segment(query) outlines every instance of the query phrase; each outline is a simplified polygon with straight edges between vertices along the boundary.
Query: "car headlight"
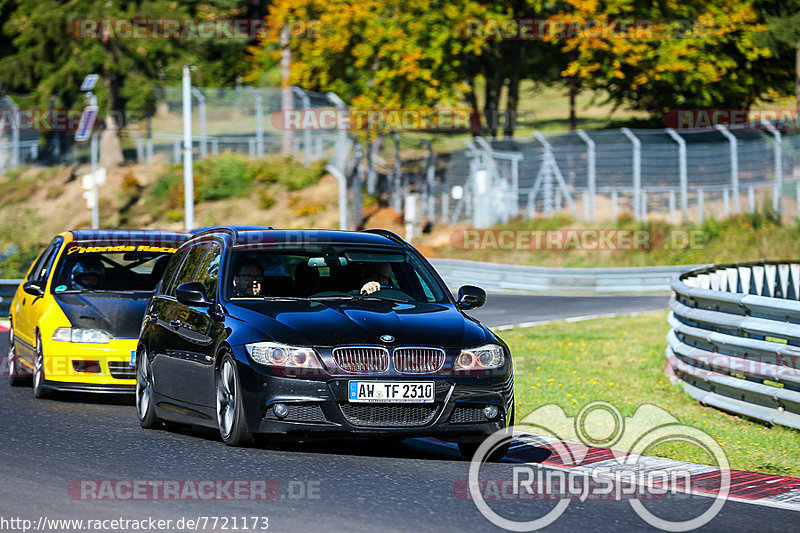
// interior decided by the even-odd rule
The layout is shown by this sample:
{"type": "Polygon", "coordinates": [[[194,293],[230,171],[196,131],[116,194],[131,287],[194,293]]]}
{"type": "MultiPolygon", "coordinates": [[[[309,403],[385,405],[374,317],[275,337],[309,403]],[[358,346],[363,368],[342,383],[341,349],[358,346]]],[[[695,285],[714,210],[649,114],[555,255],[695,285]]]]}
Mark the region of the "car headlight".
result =
{"type": "Polygon", "coordinates": [[[297,347],[271,342],[261,342],[244,345],[253,360],[263,365],[287,368],[322,368],[316,353],[313,349],[305,347],[297,347]]]}
{"type": "Polygon", "coordinates": [[[455,361],[455,370],[459,371],[464,370],[483,370],[500,368],[504,365],[505,359],[504,351],[501,346],[494,344],[488,344],[486,345],[472,349],[464,349],[457,357],[455,361]]]}
{"type": "Polygon", "coordinates": [[[107,332],[97,329],[86,329],[78,328],[60,327],[55,330],[51,340],[63,342],[82,343],[92,343],[105,344],[110,342],[111,338],[107,332]]]}

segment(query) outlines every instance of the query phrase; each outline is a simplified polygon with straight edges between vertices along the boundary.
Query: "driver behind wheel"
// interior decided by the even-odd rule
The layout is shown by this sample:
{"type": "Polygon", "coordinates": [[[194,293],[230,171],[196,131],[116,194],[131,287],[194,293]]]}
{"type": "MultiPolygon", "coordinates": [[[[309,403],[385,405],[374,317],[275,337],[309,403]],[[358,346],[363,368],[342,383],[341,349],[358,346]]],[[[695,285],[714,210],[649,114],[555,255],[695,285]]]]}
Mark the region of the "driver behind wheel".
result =
{"type": "Polygon", "coordinates": [[[243,261],[233,279],[234,290],[236,295],[247,297],[260,296],[262,293],[264,278],[263,269],[259,262],[251,258],[243,261]]]}
{"type": "Polygon", "coordinates": [[[383,288],[392,286],[391,275],[392,277],[392,269],[390,263],[367,263],[364,267],[365,274],[362,278],[368,280],[361,288],[360,291],[361,294],[371,294],[383,288]]]}
{"type": "Polygon", "coordinates": [[[102,264],[99,260],[86,258],[76,263],[72,270],[71,275],[73,287],[79,289],[96,289],[101,286],[105,279],[105,270],[102,264]]]}

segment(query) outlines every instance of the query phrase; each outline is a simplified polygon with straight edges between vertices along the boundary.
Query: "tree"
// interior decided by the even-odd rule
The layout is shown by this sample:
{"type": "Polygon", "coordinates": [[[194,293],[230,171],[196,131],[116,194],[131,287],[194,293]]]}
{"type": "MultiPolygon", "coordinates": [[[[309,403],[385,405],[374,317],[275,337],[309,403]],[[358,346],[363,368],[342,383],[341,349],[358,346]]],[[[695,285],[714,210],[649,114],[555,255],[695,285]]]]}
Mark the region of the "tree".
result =
{"type": "MultiPolygon", "coordinates": [[[[794,69],[794,80],[788,80],[788,87],[776,91],[778,97],[794,90],[796,103],[796,111],[800,115],[800,2],[796,0],[787,0],[785,1],[771,1],[755,4],[757,8],[765,19],[767,27],[766,31],[759,35],[758,42],[769,48],[771,54],[787,73],[794,69]]],[[[780,83],[780,76],[775,82],[780,83]]]]}
{"type": "Polygon", "coordinates": [[[564,71],[564,76],[576,76],[589,88],[605,92],[616,105],[624,104],[657,115],[676,108],[735,107],[748,108],[761,97],[769,97],[781,70],[771,58],[770,50],[755,43],[756,35],[764,28],[751,1],[731,3],[726,0],[708,0],[689,2],[663,1],[644,4],[635,0],[612,0],[602,3],[591,0],[567,0],[572,8],[556,15],[559,19],[575,22],[578,28],[587,28],[590,21],[628,20],[651,20],[647,28],[637,26],[616,28],[612,37],[597,29],[594,34],[581,33],[562,39],[564,51],[574,53],[575,58],[564,71]]]}
{"type": "Polygon", "coordinates": [[[73,0],[65,2],[57,0],[0,0],[0,13],[10,14],[2,28],[5,41],[0,39],[0,47],[12,48],[0,61],[0,84],[9,91],[33,93],[33,105],[45,109],[78,109],[86,105],[79,87],[86,74],[98,73],[102,80],[94,89],[100,109],[99,122],[105,126],[102,139],[106,166],[110,166],[123,160],[118,138],[121,119],[126,116],[135,120],[150,116],[155,110],[154,87],[180,81],[182,65],[187,63],[200,66],[195,82],[206,85],[230,85],[243,72],[246,41],[155,38],[132,39],[116,38],[113,25],[81,27],[81,21],[142,20],[189,20],[193,18],[213,19],[240,16],[259,18],[263,16],[262,3],[228,0],[215,4],[176,2],[172,0],[138,0],[120,3],[97,0],[73,0]]]}
{"type": "Polygon", "coordinates": [[[290,83],[311,90],[336,93],[356,109],[396,109],[414,107],[423,110],[430,110],[441,104],[455,102],[467,87],[463,82],[462,58],[481,49],[486,41],[465,39],[453,31],[453,21],[465,17],[480,17],[485,10],[475,1],[436,2],[429,0],[411,0],[390,4],[379,0],[278,0],[270,9],[267,35],[260,45],[251,48],[252,67],[248,80],[258,79],[264,69],[275,68],[280,58],[280,32],[288,26],[295,34],[289,45],[292,56],[290,83]]]}

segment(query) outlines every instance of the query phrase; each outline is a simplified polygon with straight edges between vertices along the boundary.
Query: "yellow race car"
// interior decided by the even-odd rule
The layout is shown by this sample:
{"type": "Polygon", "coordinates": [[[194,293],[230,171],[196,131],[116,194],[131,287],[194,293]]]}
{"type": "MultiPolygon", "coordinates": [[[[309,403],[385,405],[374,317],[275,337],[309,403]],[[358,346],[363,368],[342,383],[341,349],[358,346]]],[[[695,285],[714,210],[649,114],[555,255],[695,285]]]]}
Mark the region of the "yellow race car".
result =
{"type": "Polygon", "coordinates": [[[55,390],[81,392],[132,393],[135,389],[135,353],[139,331],[146,306],[161,278],[169,258],[190,237],[182,233],[159,231],[75,230],[58,234],[34,262],[11,302],[9,340],[9,373],[11,384],[17,386],[32,382],[35,396],[40,398],[55,390]]]}

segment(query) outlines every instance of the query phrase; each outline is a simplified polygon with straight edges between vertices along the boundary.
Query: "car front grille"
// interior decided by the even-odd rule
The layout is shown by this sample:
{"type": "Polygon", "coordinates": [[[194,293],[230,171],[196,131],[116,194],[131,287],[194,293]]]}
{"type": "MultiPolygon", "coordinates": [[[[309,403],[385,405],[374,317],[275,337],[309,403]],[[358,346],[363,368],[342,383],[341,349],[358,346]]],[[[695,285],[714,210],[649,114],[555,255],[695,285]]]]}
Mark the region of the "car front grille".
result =
{"type": "Polygon", "coordinates": [[[109,371],[112,376],[117,379],[135,379],[135,367],[126,362],[118,362],[110,361],[108,363],[109,371]]]}
{"type": "Polygon", "coordinates": [[[367,405],[339,404],[342,412],[347,421],[355,426],[364,427],[411,427],[428,425],[434,419],[439,408],[434,405],[377,405],[373,404],[367,405]]]}
{"type": "Polygon", "coordinates": [[[444,363],[445,355],[445,351],[437,348],[425,348],[409,347],[407,348],[397,348],[394,352],[394,366],[397,371],[403,373],[431,373],[440,370],[444,363]]]}
{"type": "Polygon", "coordinates": [[[483,407],[457,406],[451,415],[450,422],[454,424],[471,423],[478,423],[487,422],[487,420],[483,413],[483,407]]]}
{"type": "Polygon", "coordinates": [[[333,357],[338,367],[347,372],[356,373],[382,373],[387,371],[389,366],[389,353],[387,349],[380,347],[347,347],[333,349],[333,357]]]}
{"type": "Polygon", "coordinates": [[[284,418],[278,418],[274,413],[273,409],[268,410],[264,417],[270,420],[278,420],[294,422],[319,423],[324,423],[328,421],[322,410],[321,406],[315,404],[309,405],[287,403],[288,413],[284,418]]]}

